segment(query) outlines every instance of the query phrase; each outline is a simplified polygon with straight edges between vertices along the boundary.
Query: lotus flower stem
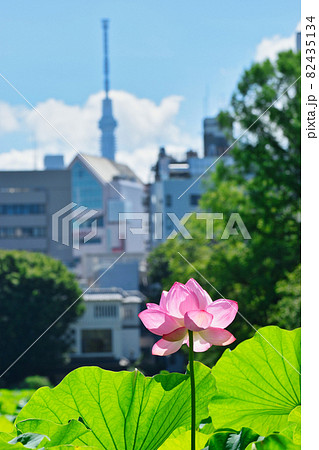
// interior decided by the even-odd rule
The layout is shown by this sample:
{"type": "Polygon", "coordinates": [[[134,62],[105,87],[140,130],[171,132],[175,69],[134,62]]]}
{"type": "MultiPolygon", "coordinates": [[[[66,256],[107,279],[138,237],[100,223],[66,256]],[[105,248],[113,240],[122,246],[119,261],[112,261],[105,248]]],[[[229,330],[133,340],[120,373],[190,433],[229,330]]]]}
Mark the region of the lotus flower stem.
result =
{"type": "Polygon", "coordinates": [[[196,409],[195,388],[195,384],[194,365],[194,361],[193,338],[193,331],[189,330],[188,329],[189,341],[189,365],[190,369],[191,391],[191,450],[195,450],[196,448],[195,436],[196,414],[196,409]]]}

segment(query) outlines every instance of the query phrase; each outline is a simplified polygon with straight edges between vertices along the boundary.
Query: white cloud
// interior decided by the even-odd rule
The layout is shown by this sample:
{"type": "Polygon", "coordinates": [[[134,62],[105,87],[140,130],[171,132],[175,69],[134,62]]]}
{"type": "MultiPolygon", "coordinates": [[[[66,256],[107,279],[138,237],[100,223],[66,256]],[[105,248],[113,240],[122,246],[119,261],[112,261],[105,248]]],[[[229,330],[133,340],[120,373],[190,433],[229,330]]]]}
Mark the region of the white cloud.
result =
{"type": "MultiPolygon", "coordinates": [[[[24,138],[26,142],[25,150],[12,149],[0,154],[0,170],[34,169],[36,153],[36,168],[43,168],[43,158],[45,154],[64,154],[66,163],[70,162],[76,153],[75,149],[80,152],[92,154],[99,154],[99,143],[100,133],[98,127],[101,111],[103,91],[90,96],[84,105],[69,105],[60,100],[49,99],[34,106],[37,111],[20,107],[14,107],[5,103],[0,103],[0,117],[2,123],[1,134],[7,133],[6,138],[10,137],[10,133],[24,134],[24,138]],[[31,148],[30,141],[36,143],[36,150],[31,148]]],[[[112,91],[110,95],[113,101],[114,115],[118,122],[118,127],[116,131],[117,145],[117,160],[129,165],[144,181],[148,181],[150,168],[156,161],[159,146],[165,145],[168,151],[177,156],[184,154],[187,148],[199,148],[201,144],[201,138],[190,136],[176,125],[175,121],[179,111],[182,98],[178,96],[170,96],[163,99],[158,105],[148,99],[142,99],[123,91],[112,91]]]]}
{"type": "Polygon", "coordinates": [[[126,164],[133,169],[138,176],[146,183],[151,182],[151,174],[150,169],[155,163],[157,159],[158,147],[153,145],[154,146],[142,147],[137,149],[133,152],[123,151],[118,151],[117,154],[116,160],[121,163],[126,164]]]}
{"type": "Polygon", "coordinates": [[[0,134],[17,131],[19,128],[19,118],[21,114],[21,108],[11,106],[4,102],[0,102],[0,134]]]}
{"type": "Polygon", "coordinates": [[[127,92],[121,91],[113,91],[111,94],[114,106],[114,114],[118,120],[117,139],[117,161],[128,164],[145,182],[149,181],[150,168],[156,163],[159,147],[164,145],[168,153],[178,157],[183,157],[188,148],[200,149],[201,145],[201,139],[193,137],[179,128],[175,123],[175,119],[178,114],[182,98],[178,96],[171,96],[164,98],[158,106],[152,101],[148,99],[140,99],[127,92]]]}
{"type": "Polygon", "coordinates": [[[72,146],[76,149],[81,152],[93,153],[98,151],[98,141],[99,133],[97,124],[100,114],[100,108],[102,93],[91,95],[88,100],[83,106],[75,105],[69,105],[60,100],[50,99],[37,105],[36,110],[28,110],[25,114],[25,123],[28,128],[33,134],[38,146],[44,150],[56,152],[60,151],[69,153],[70,151],[74,153],[72,146]]]}
{"type": "Polygon", "coordinates": [[[290,36],[284,37],[278,34],[269,38],[264,38],[258,45],[256,50],[255,59],[257,62],[261,62],[268,58],[273,61],[277,58],[278,53],[291,49],[296,50],[296,32],[300,30],[300,24],[299,22],[295,30],[290,36]]]}
{"type": "Polygon", "coordinates": [[[10,151],[6,152],[0,154],[0,170],[30,170],[39,169],[43,169],[43,161],[37,161],[36,150],[34,149],[29,149],[21,150],[11,149],[10,151]]]}

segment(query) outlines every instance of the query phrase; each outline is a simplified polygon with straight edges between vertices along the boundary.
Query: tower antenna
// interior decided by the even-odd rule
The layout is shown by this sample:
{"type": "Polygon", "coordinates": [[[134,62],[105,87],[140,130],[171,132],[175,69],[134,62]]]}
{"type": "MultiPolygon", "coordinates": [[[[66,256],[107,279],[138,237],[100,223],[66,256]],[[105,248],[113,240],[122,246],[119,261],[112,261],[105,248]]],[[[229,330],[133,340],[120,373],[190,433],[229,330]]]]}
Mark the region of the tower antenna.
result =
{"type": "Polygon", "coordinates": [[[109,69],[108,46],[108,33],[109,19],[103,19],[102,22],[103,31],[104,49],[104,81],[105,97],[102,104],[102,116],[99,122],[99,127],[101,131],[101,152],[102,156],[107,158],[111,160],[115,160],[116,143],[114,134],[117,123],[113,116],[112,107],[112,101],[109,96],[109,69]]]}
{"type": "Polygon", "coordinates": [[[106,97],[108,97],[109,89],[109,71],[108,50],[108,28],[109,20],[107,19],[103,19],[102,22],[103,29],[104,35],[104,84],[104,88],[106,93],[106,97]]]}

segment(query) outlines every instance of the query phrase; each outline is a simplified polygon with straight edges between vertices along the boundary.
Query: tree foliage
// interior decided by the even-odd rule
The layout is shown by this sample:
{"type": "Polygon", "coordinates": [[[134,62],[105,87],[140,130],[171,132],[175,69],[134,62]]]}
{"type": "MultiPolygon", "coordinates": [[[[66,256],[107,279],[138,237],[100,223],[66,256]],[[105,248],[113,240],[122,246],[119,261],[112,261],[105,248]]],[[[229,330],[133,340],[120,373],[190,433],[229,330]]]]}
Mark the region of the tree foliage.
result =
{"type": "Polygon", "coordinates": [[[300,326],[301,310],[301,265],[299,264],[293,271],[288,273],[285,279],[279,281],[276,285],[276,291],[280,299],[277,304],[274,305],[270,313],[269,321],[278,323],[280,327],[286,326],[289,330],[300,326]]]}
{"type": "MultiPolygon", "coordinates": [[[[19,251],[0,251],[0,370],[2,374],[63,312],[82,294],[74,277],[61,262],[39,253],[31,253],[19,251]]],[[[9,382],[16,382],[30,375],[50,375],[58,370],[62,370],[70,343],[65,337],[69,325],[83,311],[83,304],[79,301],[62,316],[47,333],[36,342],[34,346],[3,375],[2,380],[9,382]]]]}

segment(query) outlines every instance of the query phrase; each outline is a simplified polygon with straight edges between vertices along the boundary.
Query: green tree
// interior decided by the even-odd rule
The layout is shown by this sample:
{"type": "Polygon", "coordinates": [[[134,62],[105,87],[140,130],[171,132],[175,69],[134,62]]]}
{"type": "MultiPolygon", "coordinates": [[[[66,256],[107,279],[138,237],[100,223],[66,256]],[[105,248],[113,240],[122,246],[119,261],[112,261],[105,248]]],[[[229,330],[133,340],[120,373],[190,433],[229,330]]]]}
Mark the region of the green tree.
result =
{"type": "Polygon", "coordinates": [[[269,323],[276,323],[281,327],[292,329],[300,327],[301,323],[301,265],[299,264],[294,271],[287,273],[286,278],[279,281],[276,285],[276,291],[280,299],[272,308],[269,318],[269,323]]]}
{"type": "MultiPolygon", "coordinates": [[[[1,374],[79,297],[81,292],[74,277],[61,262],[40,253],[32,253],[20,251],[5,251],[1,250],[0,255],[0,368],[1,374]]],[[[83,304],[80,300],[62,316],[47,333],[36,342],[34,346],[3,375],[2,379],[8,383],[15,383],[31,375],[43,375],[50,376],[63,368],[70,343],[65,336],[69,325],[83,310],[83,304]]]]}
{"type": "MultiPolygon", "coordinates": [[[[162,286],[166,288],[175,280],[183,282],[193,275],[215,299],[221,296],[238,301],[241,314],[253,325],[257,327],[270,323],[291,326],[274,314],[275,306],[282,296],[277,283],[286,278],[286,274],[293,271],[299,263],[300,222],[300,92],[300,55],[289,51],[279,54],[275,63],[268,61],[253,64],[251,68],[245,71],[232,98],[230,111],[219,113],[219,120],[232,142],[245,131],[250,128],[229,151],[233,161],[232,165],[224,164],[222,158],[214,167],[214,172],[205,179],[205,192],[201,200],[201,208],[208,212],[219,212],[224,214],[224,219],[215,221],[213,240],[205,240],[205,225],[198,220],[186,222],[194,240],[183,240],[180,236],[173,241],[168,241],[149,255],[150,281],[161,279],[162,286]],[[231,236],[227,239],[220,239],[232,212],[239,213],[252,239],[244,239],[241,234],[231,236]],[[195,268],[190,267],[180,255],[181,253],[195,268]],[[209,281],[213,288],[200,276],[198,271],[209,281]],[[234,128],[238,132],[233,135],[234,128]]],[[[250,325],[239,316],[230,328],[239,341],[254,333],[250,325]]],[[[296,304],[292,302],[290,306],[294,308],[296,304]]]]}

